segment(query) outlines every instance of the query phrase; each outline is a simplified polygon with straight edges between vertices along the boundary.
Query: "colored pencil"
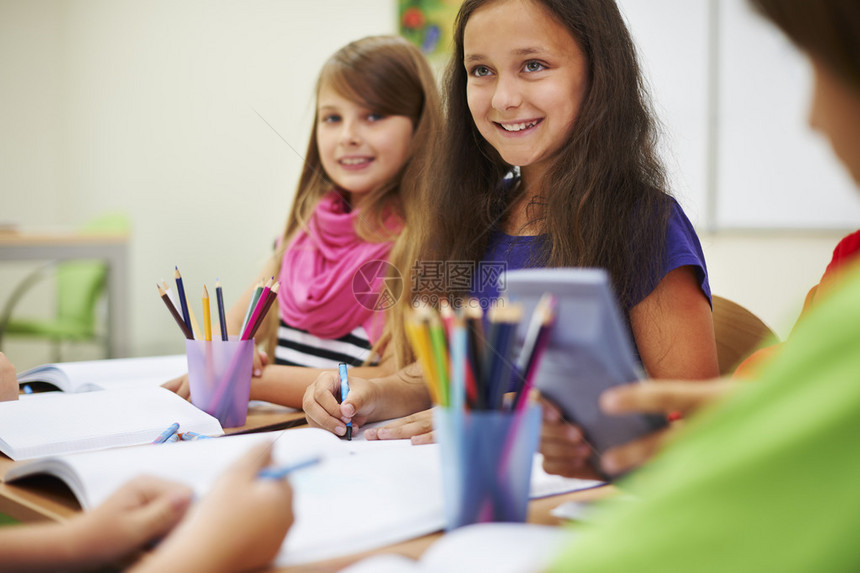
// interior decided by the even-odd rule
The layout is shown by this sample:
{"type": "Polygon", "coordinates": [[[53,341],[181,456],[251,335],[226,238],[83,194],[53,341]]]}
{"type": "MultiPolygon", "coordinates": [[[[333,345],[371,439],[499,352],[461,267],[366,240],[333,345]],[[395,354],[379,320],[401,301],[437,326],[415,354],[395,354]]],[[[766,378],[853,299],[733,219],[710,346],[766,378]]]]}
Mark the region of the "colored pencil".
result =
{"type": "Polygon", "coordinates": [[[173,423],[158,436],[154,439],[152,443],[155,444],[163,443],[168,440],[171,436],[175,435],[179,427],[179,423],[173,423]]]}
{"type": "Polygon", "coordinates": [[[432,402],[440,404],[440,393],[436,381],[434,360],[432,354],[432,348],[424,320],[417,315],[423,314],[416,309],[408,315],[405,325],[406,333],[414,352],[423,371],[423,377],[430,393],[432,402]]]}
{"type": "Polygon", "coordinates": [[[520,409],[524,408],[530,391],[534,383],[535,372],[542,356],[549,342],[551,331],[555,321],[557,300],[553,294],[546,293],[540,299],[533,313],[517,363],[517,374],[520,379],[512,404],[512,408],[520,409]]]}
{"type": "Polygon", "coordinates": [[[273,279],[270,279],[263,288],[255,303],[253,311],[246,323],[246,325],[242,332],[241,337],[242,340],[246,340],[250,339],[250,334],[261,314],[270,293],[273,279]]]}
{"type": "Polygon", "coordinates": [[[490,324],[485,360],[486,368],[485,389],[487,401],[485,407],[492,409],[497,409],[501,407],[504,394],[510,390],[510,381],[513,368],[513,350],[516,340],[516,331],[522,316],[522,306],[515,303],[505,302],[505,306],[497,306],[492,308],[489,314],[490,324]]]}
{"type": "Polygon", "coordinates": [[[445,406],[449,406],[450,372],[449,358],[446,341],[446,331],[438,314],[434,311],[428,315],[428,326],[432,350],[435,361],[435,372],[437,379],[436,383],[439,390],[440,405],[445,406]]]}
{"type": "Polygon", "coordinates": [[[186,339],[193,339],[193,335],[188,327],[179,314],[166,292],[162,287],[163,286],[157,284],[158,292],[174,319],[181,329],[186,339]]]}
{"type": "Polygon", "coordinates": [[[181,308],[183,320],[189,329],[192,329],[188,306],[181,276],[177,266],[174,274],[177,291],[177,295],[181,308]]]}
{"type": "Polygon", "coordinates": [[[262,324],[270,308],[278,296],[280,283],[276,281],[269,291],[267,299],[260,315],[250,333],[249,338],[254,338],[255,334],[262,324]]]}
{"type": "Polygon", "coordinates": [[[261,293],[263,289],[263,281],[259,280],[250,298],[248,307],[246,311],[242,325],[239,330],[240,337],[244,332],[247,326],[248,322],[261,293]]]}
{"type": "Polygon", "coordinates": [[[210,305],[209,294],[206,286],[204,282],[203,288],[202,303],[204,327],[204,341],[211,341],[212,339],[210,305]]]}
{"type": "Polygon", "coordinates": [[[228,341],[228,334],[227,330],[225,309],[224,306],[222,288],[219,279],[216,279],[216,295],[219,318],[219,323],[221,331],[221,337],[222,341],[228,341]]]}
{"type": "Polygon", "coordinates": [[[165,292],[169,298],[172,303],[174,308],[178,310],[180,306],[169,284],[163,279],[161,279],[161,284],[163,287],[165,292]]]}

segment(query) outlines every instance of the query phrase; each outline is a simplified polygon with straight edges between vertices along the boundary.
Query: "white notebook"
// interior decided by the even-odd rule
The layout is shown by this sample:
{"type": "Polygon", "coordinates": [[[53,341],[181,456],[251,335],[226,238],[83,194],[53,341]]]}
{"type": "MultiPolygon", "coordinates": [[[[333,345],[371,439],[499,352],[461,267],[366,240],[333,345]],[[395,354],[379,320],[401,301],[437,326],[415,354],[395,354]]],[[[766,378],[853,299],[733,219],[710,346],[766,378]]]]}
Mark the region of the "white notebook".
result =
{"type": "Polygon", "coordinates": [[[58,363],[41,365],[21,372],[17,376],[19,384],[44,383],[64,392],[85,392],[94,390],[148,386],[158,386],[187,372],[187,360],[184,354],[174,355],[58,363]]]}
{"type": "Polygon", "coordinates": [[[293,505],[295,520],[277,558],[278,565],[307,563],[351,554],[395,543],[439,530],[444,527],[439,454],[435,446],[411,446],[409,440],[348,442],[320,429],[300,428],[285,431],[222,437],[215,439],[142,446],[52,457],[14,465],[4,476],[6,482],[44,473],[55,476],[67,483],[85,510],[97,506],[132,477],[145,473],[190,485],[198,496],[203,496],[217,477],[249,448],[263,440],[274,440],[273,458],[278,465],[304,460],[310,457],[323,457],[322,463],[293,473],[289,478],[294,488],[293,505]],[[344,507],[360,519],[341,522],[331,516],[342,515],[344,507]]]}
{"type": "Polygon", "coordinates": [[[222,435],[223,431],[217,419],[201,410],[169,390],[155,386],[80,393],[67,393],[59,392],[38,394],[16,401],[0,402],[0,451],[14,460],[20,460],[55,455],[150,443],[172,423],[179,422],[181,431],[192,431],[209,435],[222,435]]]}

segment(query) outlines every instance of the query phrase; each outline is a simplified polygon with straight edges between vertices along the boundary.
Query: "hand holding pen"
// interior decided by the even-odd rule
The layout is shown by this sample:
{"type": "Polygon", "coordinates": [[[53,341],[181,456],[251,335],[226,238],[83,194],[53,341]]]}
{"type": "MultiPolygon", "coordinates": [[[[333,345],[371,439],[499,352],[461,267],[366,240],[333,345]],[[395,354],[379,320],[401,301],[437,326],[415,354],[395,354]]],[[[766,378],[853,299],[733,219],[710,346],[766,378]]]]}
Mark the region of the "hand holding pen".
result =
{"type": "Polygon", "coordinates": [[[167,538],[162,541],[152,555],[144,561],[146,570],[156,571],[181,568],[185,564],[196,570],[248,570],[262,568],[276,556],[286,534],[293,522],[292,490],[287,479],[261,479],[259,474],[271,465],[271,442],[253,447],[227,469],[195,507],[167,538]]]}
{"type": "MultiPolygon", "coordinates": [[[[338,369],[341,386],[341,403],[346,400],[349,392],[349,384],[347,372],[347,365],[344,363],[340,363],[338,369]]],[[[348,441],[352,439],[353,426],[351,421],[346,424],[346,437],[348,441]]]]}

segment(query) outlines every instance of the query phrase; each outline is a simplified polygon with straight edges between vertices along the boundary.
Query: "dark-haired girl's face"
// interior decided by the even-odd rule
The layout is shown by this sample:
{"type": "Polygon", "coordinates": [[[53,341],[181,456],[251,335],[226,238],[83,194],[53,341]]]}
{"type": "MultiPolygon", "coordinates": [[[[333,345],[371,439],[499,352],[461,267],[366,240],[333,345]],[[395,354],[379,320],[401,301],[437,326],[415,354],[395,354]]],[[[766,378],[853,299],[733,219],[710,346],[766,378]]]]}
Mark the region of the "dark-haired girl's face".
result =
{"type": "Polygon", "coordinates": [[[481,134],[499,153],[508,164],[521,166],[524,179],[539,178],[548,160],[567,140],[579,110],[587,83],[587,63],[577,43],[569,31],[552,17],[542,5],[532,0],[500,0],[481,7],[472,14],[464,28],[464,64],[467,75],[467,101],[475,124],[481,134]]]}

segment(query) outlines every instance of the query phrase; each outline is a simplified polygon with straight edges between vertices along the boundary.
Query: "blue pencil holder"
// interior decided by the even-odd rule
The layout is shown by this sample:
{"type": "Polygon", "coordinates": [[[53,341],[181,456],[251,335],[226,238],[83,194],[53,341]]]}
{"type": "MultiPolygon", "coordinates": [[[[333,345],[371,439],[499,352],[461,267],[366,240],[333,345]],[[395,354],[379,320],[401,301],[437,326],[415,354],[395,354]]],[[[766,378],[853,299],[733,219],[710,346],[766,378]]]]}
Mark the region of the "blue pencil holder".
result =
{"type": "Polygon", "coordinates": [[[527,516],[532,463],[538,446],[541,418],[539,405],[531,404],[520,412],[494,411],[460,411],[439,407],[434,410],[434,425],[442,457],[443,492],[447,531],[466,525],[484,522],[524,522],[527,516]]]}

